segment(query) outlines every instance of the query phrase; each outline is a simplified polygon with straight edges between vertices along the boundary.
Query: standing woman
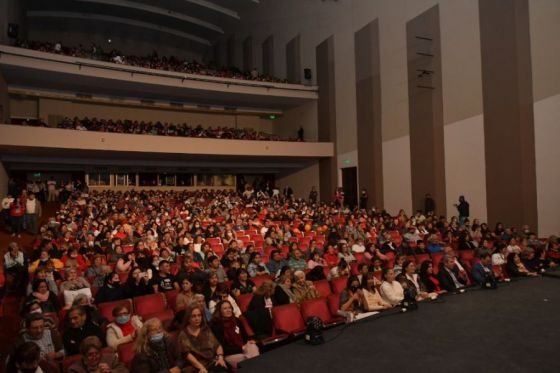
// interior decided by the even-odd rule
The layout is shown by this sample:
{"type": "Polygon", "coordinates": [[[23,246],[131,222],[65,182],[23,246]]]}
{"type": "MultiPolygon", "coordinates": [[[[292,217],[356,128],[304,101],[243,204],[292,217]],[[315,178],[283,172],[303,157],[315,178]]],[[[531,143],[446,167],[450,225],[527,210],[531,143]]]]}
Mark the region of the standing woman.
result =
{"type": "Polygon", "coordinates": [[[23,221],[25,213],[25,206],[21,200],[20,197],[16,197],[14,201],[10,206],[10,220],[12,228],[12,236],[16,236],[16,234],[19,239],[21,237],[21,233],[23,229],[23,221]]]}
{"type": "Polygon", "coordinates": [[[223,348],[225,356],[225,361],[235,369],[240,362],[255,357],[259,355],[259,350],[255,341],[249,338],[243,325],[234,315],[232,306],[229,301],[225,300],[218,303],[211,322],[211,329],[223,348]]]}
{"type": "Polygon", "coordinates": [[[191,364],[185,368],[184,372],[189,373],[228,372],[227,365],[224,359],[224,352],[222,347],[206,323],[202,314],[202,310],[197,306],[193,306],[186,307],[184,321],[184,326],[178,337],[178,342],[180,354],[191,364]]]}

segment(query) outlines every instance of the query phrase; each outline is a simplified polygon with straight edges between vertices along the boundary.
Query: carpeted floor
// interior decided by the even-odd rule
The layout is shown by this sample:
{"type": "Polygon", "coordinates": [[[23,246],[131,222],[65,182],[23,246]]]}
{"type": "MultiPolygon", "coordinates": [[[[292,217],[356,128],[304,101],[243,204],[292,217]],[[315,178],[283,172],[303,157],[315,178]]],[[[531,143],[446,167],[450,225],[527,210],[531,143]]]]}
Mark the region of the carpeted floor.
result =
{"type": "Polygon", "coordinates": [[[464,294],[444,297],[443,303],[422,303],[417,311],[383,316],[363,320],[348,327],[342,326],[326,331],[324,335],[328,343],[318,346],[308,346],[301,339],[244,363],[240,371],[244,373],[257,372],[419,372],[560,372],[560,279],[540,278],[525,279],[502,285],[497,291],[474,289],[464,294]]]}

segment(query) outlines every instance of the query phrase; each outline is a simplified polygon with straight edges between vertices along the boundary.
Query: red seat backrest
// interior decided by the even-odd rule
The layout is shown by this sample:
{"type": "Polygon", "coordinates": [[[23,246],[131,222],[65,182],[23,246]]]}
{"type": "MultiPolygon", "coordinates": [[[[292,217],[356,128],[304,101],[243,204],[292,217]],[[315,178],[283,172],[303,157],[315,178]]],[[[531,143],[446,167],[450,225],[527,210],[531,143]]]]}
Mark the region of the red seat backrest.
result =
{"type": "Polygon", "coordinates": [[[332,322],[331,312],[330,312],[326,298],[319,298],[310,300],[301,303],[301,313],[305,321],[310,317],[315,316],[319,317],[323,322],[324,324],[328,324],[332,322]]]}
{"type": "Polygon", "coordinates": [[[460,258],[464,260],[465,261],[471,261],[475,258],[475,254],[474,250],[460,250],[459,253],[460,258]]]}
{"type": "Polygon", "coordinates": [[[332,293],[329,281],[325,279],[323,280],[319,280],[314,282],[314,285],[317,290],[321,296],[322,297],[327,297],[332,293]]]}
{"type": "Polygon", "coordinates": [[[330,312],[333,317],[337,316],[340,308],[340,295],[338,294],[330,294],[327,299],[328,307],[330,312]]]}
{"type": "Polygon", "coordinates": [[[347,275],[342,277],[336,278],[331,280],[331,282],[333,293],[338,294],[342,293],[342,291],[346,289],[348,279],[347,275]]]}
{"type": "Polygon", "coordinates": [[[441,261],[442,261],[444,253],[442,252],[435,252],[437,253],[432,253],[431,256],[433,264],[433,271],[436,275],[439,270],[439,266],[441,261]]]}
{"type": "Polygon", "coordinates": [[[277,331],[280,332],[291,334],[299,333],[305,330],[305,323],[299,310],[297,305],[292,303],[284,305],[273,307],[272,312],[272,317],[274,322],[274,326],[277,331]]]}
{"type": "Polygon", "coordinates": [[[131,364],[135,354],[134,347],[135,343],[131,341],[131,343],[122,344],[118,346],[118,353],[119,359],[129,370],[131,366],[131,364]]]}
{"type": "Polygon", "coordinates": [[[101,315],[111,322],[114,319],[112,314],[113,308],[124,303],[127,303],[132,314],[133,313],[134,313],[133,303],[131,299],[125,299],[121,300],[103,303],[98,304],[98,309],[101,315]]]}
{"type": "Polygon", "coordinates": [[[164,292],[167,305],[167,309],[168,308],[175,310],[176,300],[177,296],[179,292],[176,290],[171,290],[173,291],[164,292]]]}
{"type": "Polygon", "coordinates": [[[424,261],[429,260],[431,259],[429,254],[423,253],[421,254],[417,254],[416,257],[417,264],[421,265],[424,261]]]}
{"type": "Polygon", "coordinates": [[[264,282],[272,279],[270,276],[266,275],[262,275],[251,278],[257,288],[264,282]]]}
{"type": "Polygon", "coordinates": [[[137,297],[133,299],[134,306],[136,314],[141,316],[154,314],[165,310],[166,308],[165,298],[163,294],[158,293],[142,296],[137,297]]]}
{"type": "Polygon", "coordinates": [[[253,293],[249,293],[247,294],[243,294],[238,296],[236,300],[237,303],[242,313],[246,312],[251,301],[253,297],[253,293]]]}

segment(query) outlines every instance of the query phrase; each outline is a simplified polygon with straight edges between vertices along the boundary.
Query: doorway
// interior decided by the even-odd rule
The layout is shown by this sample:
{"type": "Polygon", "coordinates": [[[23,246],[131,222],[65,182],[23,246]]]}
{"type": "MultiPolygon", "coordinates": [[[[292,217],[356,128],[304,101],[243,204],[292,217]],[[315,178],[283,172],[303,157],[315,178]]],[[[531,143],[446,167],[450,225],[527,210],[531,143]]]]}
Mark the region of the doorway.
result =
{"type": "Polygon", "coordinates": [[[345,197],[345,204],[352,210],[357,204],[357,167],[349,167],[347,168],[342,168],[342,186],[344,191],[345,197]]]}

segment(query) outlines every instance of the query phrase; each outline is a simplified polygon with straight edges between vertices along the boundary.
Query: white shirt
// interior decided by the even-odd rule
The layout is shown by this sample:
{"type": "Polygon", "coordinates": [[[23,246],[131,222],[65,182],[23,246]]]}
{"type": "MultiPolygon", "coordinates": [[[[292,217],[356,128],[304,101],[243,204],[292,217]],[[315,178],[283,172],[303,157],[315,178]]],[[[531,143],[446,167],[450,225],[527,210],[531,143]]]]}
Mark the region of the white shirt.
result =
{"type": "Polygon", "coordinates": [[[9,209],[11,204],[12,203],[14,202],[14,198],[10,198],[6,197],[2,200],[2,209],[9,209]]]}
{"type": "Polygon", "coordinates": [[[384,281],[381,285],[380,290],[382,296],[384,300],[385,300],[392,305],[396,305],[401,302],[404,298],[404,291],[401,284],[397,280],[390,283],[388,281],[384,281]]]}
{"type": "Polygon", "coordinates": [[[500,266],[506,264],[506,260],[503,254],[499,253],[496,253],[492,255],[492,265],[495,265],[500,266]]]}
{"type": "Polygon", "coordinates": [[[37,201],[36,199],[30,200],[32,199],[27,199],[26,202],[26,214],[35,214],[36,212],[36,205],[37,201]]]}
{"type": "Polygon", "coordinates": [[[362,244],[355,243],[352,247],[351,250],[356,253],[361,253],[365,252],[366,249],[364,245],[362,244]]]}

